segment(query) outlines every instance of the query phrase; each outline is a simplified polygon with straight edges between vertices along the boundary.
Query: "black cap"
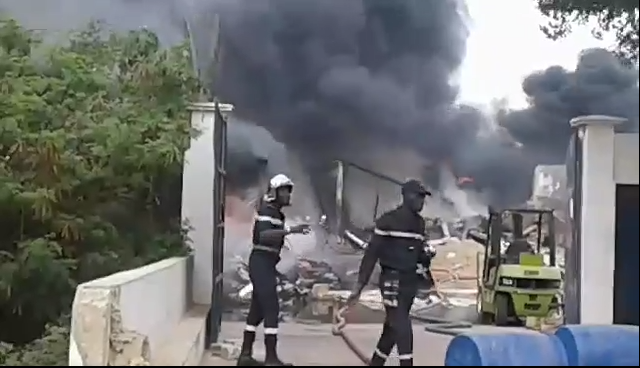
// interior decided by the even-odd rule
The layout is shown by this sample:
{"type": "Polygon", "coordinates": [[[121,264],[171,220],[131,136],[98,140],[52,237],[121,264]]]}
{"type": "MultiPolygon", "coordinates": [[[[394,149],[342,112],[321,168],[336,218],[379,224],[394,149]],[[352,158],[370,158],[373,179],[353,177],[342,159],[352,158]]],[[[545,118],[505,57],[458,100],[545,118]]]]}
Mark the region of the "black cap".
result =
{"type": "Polygon", "coordinates": [[[421,182],[415,179],[411,179],[409,180],[408,180],[402,184],[402,193],[405,194],[410,193],[422,195],[426,195],[431,196],[431,192],[428,191],[421,182]]]}

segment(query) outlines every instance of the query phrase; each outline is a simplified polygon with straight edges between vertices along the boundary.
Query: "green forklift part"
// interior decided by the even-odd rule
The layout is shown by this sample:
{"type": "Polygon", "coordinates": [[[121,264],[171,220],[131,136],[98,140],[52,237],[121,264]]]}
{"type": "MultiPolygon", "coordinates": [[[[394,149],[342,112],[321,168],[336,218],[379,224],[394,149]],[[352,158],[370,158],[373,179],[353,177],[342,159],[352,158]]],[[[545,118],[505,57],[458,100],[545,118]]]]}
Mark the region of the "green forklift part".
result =
{"type": "Polygon", "coordinates": [[[544,262],[544,256],[540,254],[531,254],[521,253],[519,257],[519,264],[523,266],[532,266],[541,267],[545,265],[544,262]]]}
{"type": "Polygon", "coordinates": [[[562,289],[562,270],[556,266],[555,231],[553,211],[544,209],[526,209],[509,209],[500,211],[490,210],[489,219],[486,226],[487,239],[484,258],[481,262],[479,254],[477,261],[482,267],[478,275],[478,320],[484,323],[491,323],[497,325],[522,324],[530,317],[545,317],[557,311],[558,299],[562,289]],[[525,215],[535,217],[538,229],[535,245],[524,238],[523,223],[525,215]],[[511,236],[509,246],[503,250],[503,240],[506,229],[510,229],[511,236]],[[543,241],[549,252],[549,264],[545,264],[542,248],[543,241]],[[547,229],[544,241],[542,227],[547,229]],[[503,221],[511,219],[511,224],[505,224],[503,221]],[[514,244],[519,247],[509,249],[514,244]]]}

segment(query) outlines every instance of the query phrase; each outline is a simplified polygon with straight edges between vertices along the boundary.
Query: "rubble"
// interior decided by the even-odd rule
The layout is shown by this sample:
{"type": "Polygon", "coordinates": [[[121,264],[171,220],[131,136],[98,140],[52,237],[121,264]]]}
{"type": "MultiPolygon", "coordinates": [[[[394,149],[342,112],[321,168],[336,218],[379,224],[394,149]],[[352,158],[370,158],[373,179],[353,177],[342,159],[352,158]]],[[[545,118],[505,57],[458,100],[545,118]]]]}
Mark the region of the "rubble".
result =
{"type": "MultiPolygon", "coordinates": [[[[325,298],[346,300],[358,271],[350,269],[341,277],[328,262],[302,257],[297,259],[295,266],[285,274],[280,274],[278,280],[278,292],[280,299],[282,319],[296,317],[305,309],[305,315],[319,316],[329,314],[328,306],[317,302],[325,298]]],[[[446,242],[438,246],[438,254],[434,260],[433,274],[439,285],[439,290],[423,288],[416,297],[413,309],[415,313],[427,313],[437,306],[456,307],[466,307],[475,303],[475,293],[476,255],[481,247],[476,242],[453,241],[446,242]]],[[[248,311],[252,290],[246,262],[238,258],[235,270],[230,276],[225,289],[232,304],[234,313],[239,318],[244,317],[248,311]]],[[[375,312],[383,309],[379,290],[371,282],[369,290],[364,291],[361,298],[361,304],[375,312]]],[[[360,257],[356,256],[354,266],[360,257]]]]}
{"type": "MultiPolygon", "coordinates": [[[[357,268],[367,242],[347,230],[342,238],[319,229],[324,223],[325,216],[320,216],[320,226],[316,227],[314,245],[300,243],[309,242],[308,238],[291,238],[286,251],[287,260],[280,263],[284,272],[278,276],[278,292],[280,299],[282,318],[290,318],[318,307],[310,305],[320,292],[335,297],[346,297],[357,277],[357,268]],[[324,247],[324,252],[300,252],[295,250],[324,247]]],[[[427,310],[439,305],[465,305],[475,302],[477,255],[482,248],[478,243],[463,239],[469,227],[479,222],[474,219],[468,219],[451,222],[446,222],[439,219],[430,219],[429,224],[431,237],[429,245],[437,249],[437,255],[433,262],[432,274],[444,292],[430,290],[432,285],[431,280],[425,282],[413,306],[417,310],[427,310]]],[[[229,223],[228,234],[234,239],[227,244],[236,256],[227,258],[225,264],[224,287],[227,309],[230,313],[231,318],[243,318],[248,311],[252,290],[247,264],[249,253],[243,245],[246,241],[242,234],[248,234],[250,230],[250,215],[252,209],[236,203],[233,214],[229,223]]],[[[365,291],[362,296],[362,302],[369,308],[375,310],[382,309],[379,292],[375,286],[376,274],[371,279],[370,290],[365,291]]],[[[311,314],[321,312],[317,310],[311,314]]]]}
{"type": "MultiPolygon", "coordinates": [[[[288,254],[286,269],[278,278],[278,291],[283,316],[294,316],[320,296],[335,298],[346,298],[357,276],[357,268],[362,252],[367,246],[367,238],[372,220],[394,201],[391,196],[397,193],[397,182],[384,176],[345,162],[337,172],[342,176],[336,182],[336,194],[327,196],[330,206],[321,207],[330,214],[329,224],[325,227],[326,215],[318,216],[320,221],[314,225],[315,238],[310,241],[292,236],[286,246],[288,254]],[[327,247],[329,242],[349,251],[350,255],[343,255],[339,252],[331,254],[311,254],[310,250],[327,247]],[[367,208],[370,198],[373,205],[367,208]]],[[[428,245],[436,249],[437,254],[432,263],[431,274],[434,280],[427,281],[413,304],[415,311],[427,311],[442,307],[467,307],[476,300],[478,274],[483,264],[486,221],[483,216],[488,210],[466,192],[456,191],[443,197],[456,199],[440,205],[436,204],[424,213],[430,237],[428,245]],[[437,286],[437,290],[432,289],[433,281],[437,286]]],[[[254,214],[254,206],[247,205],[246,200],[228,198],[226,213],[228,217],[226,238],[234,233],[234,240],[228,242],[234,247],[233,254],[245,253],[235,259],[232,267],[225,263],[226,269],[230,270],[226,276],[224,289],[234,313],[248,309],[252,291],[246,263],[250,247],[245,247],[254,214]]],[[[383,309],[379,292],[372,283],[371,288],[363,293],[361,302],[369,308],[376,310],[383,309]]],[[[533,225],[525,228],[525,234],[531,237],[538,237],[537,227],[533,225]]],[[[289,217],[295,220],[295,215],[310,213],[306,207],[302,206],[289,217]]],[[[559,246],[557,260],[560,265],[564,264],[563,246],[559,246]]],[[[505,249],[509,244],[509,233],[505,232],[502,244],[505,249]]],[[[304,222],[309,224],[309,218],[305,217],[304,222]]],[[[378,279],[375,273],[371,280],[378,279]]]]}
{"type": "MultiPolygon", "coordinates": [[[[286,274],[280,273],[278,277],[278,284],[277,288],[282,311],[288,313],[294,312],[305,305],[306,301],[311,294],[313,287],[318,284],[327,285],[330,290],[341,290],[343,286],[342,280],[333,270],[327,262],[315,260],[307,258],[299,258],[293,269],[286,274]]],[[[228,279],[226,290],[228,299],[233,302],[235,306],[243,306],[248,307],[251,298],[252,288],[253,288],[249,278],[248,265],[242,259],[237,259],[237,264],[234,272],[228,279]]]]}

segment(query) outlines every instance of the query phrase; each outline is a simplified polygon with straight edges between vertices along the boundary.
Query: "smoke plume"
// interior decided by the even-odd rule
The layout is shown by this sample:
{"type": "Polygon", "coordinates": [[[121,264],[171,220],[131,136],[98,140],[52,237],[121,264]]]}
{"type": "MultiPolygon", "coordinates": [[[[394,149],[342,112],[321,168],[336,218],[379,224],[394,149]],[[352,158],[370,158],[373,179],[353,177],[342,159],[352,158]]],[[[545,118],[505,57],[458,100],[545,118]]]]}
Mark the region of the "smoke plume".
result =
{"type": "Polygon", "coordinates": [[[523,81],[523,89],[532,106],[523,110],[510,112],[500,119],[500,124],[507,129],[511,136],[531,151],[542,162],[559,163],[558,158],[563,156],[566,150],[568,138],[571,132],[568,121],[577,116],[590,115],[611,115],[625,118],[629,120],[628,124],[620,129],[638,131],[638,71],[629,69],[621,64],[613,54],[601,49],[591,49],[583,51],[579,58],[575,71],[569,71],[555,65],[543,71],[531,74],[523,81]]]}
{"type": "Polygon", "coordinates": [[[229,163],[227,171],[229,188],[241,197],[256,197],[253,193],[247,192],[247,190],[266,182],[266,177],[271,176],[279,172],[290,172],[286,158],[286,149],[284,145],[276,141],[270,133],[264,128],[231,116],[228,120],[228,159],[229,163]]]}
{"type": "MultiPolygon", "coordinates": [[[[482,129],[496,123],[475,108],[456,104],[457,92],[455,75],[463,59],[468,35],[464,2],[460,0],[412,1],[267,0],[263,1],[236,0],[220,3],[218,10],[223,16],[223,71],[216,87],[224,99],[235,104],[240,114],[261,125],[307,160],[354,159],[366,160],[374,150],[412,149],[424,158],[424,163],[448,161],[456,175],[473,177],[493,204],[504,204],[525,201],[530,195],[532,169],[538,164],[563,163],[570,133],[569,120],[579,115],[602,114],[626,117],[630,120],[629,127],[637,127],[638,115],[637,72],[625,68],[606,50],[587,50],[580,57],[575,72],[554,66],[525,78],[523,88],[532,106],[521,111],[507,111],[497,117],[498,129],[482,129]]],[[[377,162],[365,162],[370,168],[384,170],[377,162]]],[[[399,158],[396,167],[405,164],[399,158]]]]}
{"type": "Polygon", "coordinates": [[[92,19],[100,19],[115,31],[146,27],[157,33],[163,43],[174,44],[185,39],[185,20],[189,21],[196,43],[199,66],[208,65],[211,54],[212,14],[220,13],[222,21],[222,57],[214,87],[223,100],[235,104],[238,116],[248,122],[230,124],[230,181],[240,194],[270,172],[287,169],[285,145],[307,168],[336,158],[353,160],[378,171],[418,176],[426,164],[448,162],[456,176],[472,176],[491,203],[518,203],[530,196],[531,172],[536,164],[563,163],[570,131],[567,121],[574,117],[587,114],[604,114],[625,117],[631,121],[625,129],[638,129],[638,71],[625,68],[605,50],[587,50],[580,57],[575,71],[554,66],[526,77],[522,87],[532,105],[524,110],[502,112],[495,119],[472,107],[457,104],[456,74],[464,58],[468,31],[464,0],[415,1],[407,0],[125,0],[100,1],[64,0],[42,2],[37,0],[0,0],[0,10],[15,17],[28,27],[43,30],[53,36],[81,27],[92,19]],[[407,151],[413,151],[410,162],[404,160],[407,151]]]}
{"type": "Polygon", "coordinates": [[[478,128],[474,121],[466,122],[456,119],[459,109],[453,105],[458,91],[452,78],[463,59],[467,34],[464,3],[457,0],[446,0],[435,2],[411,1],[269,0],[257,2],[249,0],[222,1],[219,9],[223,17],[223,55],[220,75],[216,87],[224,99],[236,104],[239,114],[265,127],[288,146],[323,159],[346,158],[362,150],[382,145],[388,147],[412,147],[431,159],[442,159],[451,155],[459,145],[475,136],[478,128]]]}

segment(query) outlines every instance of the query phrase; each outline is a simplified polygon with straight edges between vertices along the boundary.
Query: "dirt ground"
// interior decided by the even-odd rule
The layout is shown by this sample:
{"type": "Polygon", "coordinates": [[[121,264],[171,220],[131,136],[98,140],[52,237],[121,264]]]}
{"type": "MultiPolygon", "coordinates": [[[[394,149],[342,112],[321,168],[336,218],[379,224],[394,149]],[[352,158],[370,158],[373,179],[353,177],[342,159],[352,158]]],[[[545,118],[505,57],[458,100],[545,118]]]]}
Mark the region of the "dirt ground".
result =
{"type": "Polygon", "coordinates": [[[432,264],[432,270],[434,277],[442,283],[441,287],[448,288],[467,288],[472,289],[476,288],[476,282],[478,269],[477,265],[478,253],[482,258],[483,247],[479,244],[473,241],[457,241],[453,240],[444,245],[437,247],[437,255],[432,264]],[[457,281],[449,282],[453,276],[457,276],[457,281]],[[454,273],[452,275],[448,272],[454,273]]]}

